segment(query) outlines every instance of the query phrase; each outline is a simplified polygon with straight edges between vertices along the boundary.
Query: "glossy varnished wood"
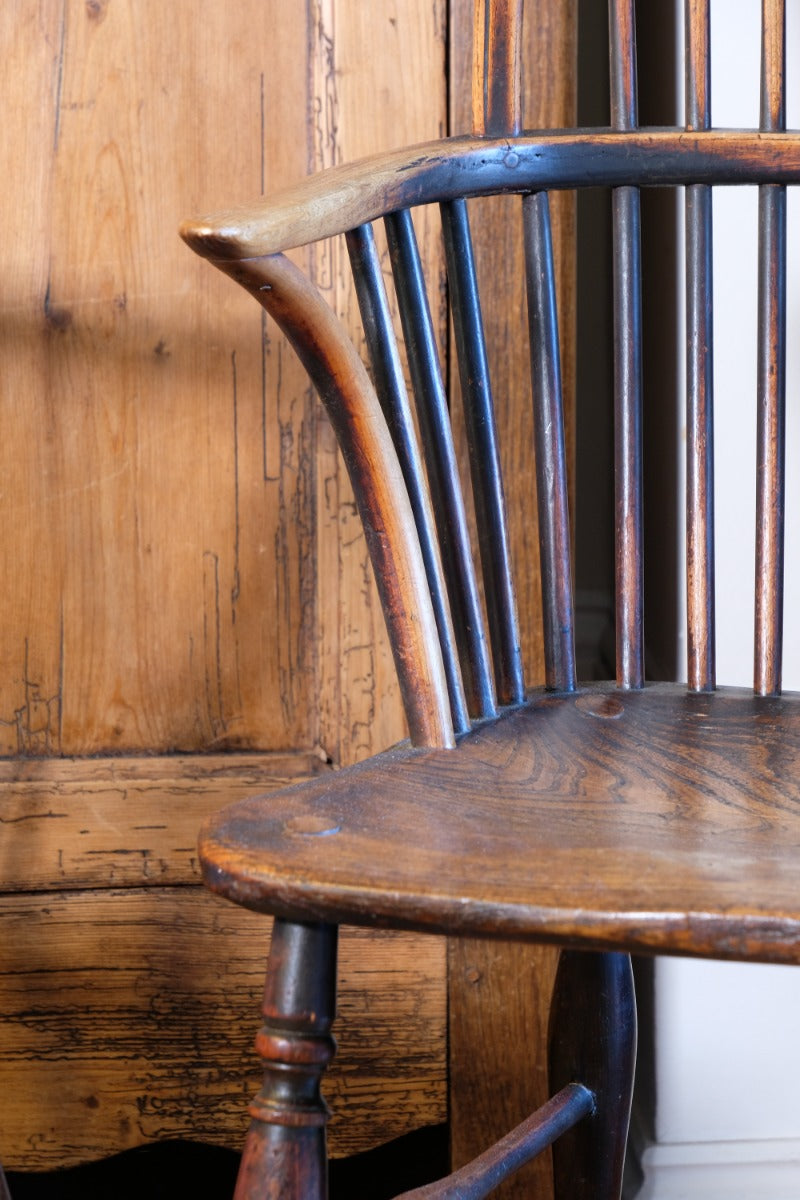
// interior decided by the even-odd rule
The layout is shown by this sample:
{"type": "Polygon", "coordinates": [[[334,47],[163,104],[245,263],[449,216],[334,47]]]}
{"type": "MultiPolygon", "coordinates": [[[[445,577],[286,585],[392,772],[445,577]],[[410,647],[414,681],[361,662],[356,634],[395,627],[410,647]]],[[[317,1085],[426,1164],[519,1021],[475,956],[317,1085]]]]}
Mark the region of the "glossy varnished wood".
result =
{"type": "Polygon", "coordinates": [[[800,959],[800,893],[796,869],[800,832],[800,701],[793,697],[759,699],[739,691],[689,695],[681,686],[651,685],[641,692],[602,690],[564,697],[543,695],[466,736],[455,753],[400,748],[346,773],[235,806],[204,831],[202,849],[208,885],[244,905],[358,923],[391,923],[448,932],[525,937],[590,945],[788,962],[800,959]],[[387,831],[405,847],[402,856],[392,850],[387,831]]]}
{"type": "Polygon", "coordinates": [[[250,1106],[251,1122],[233,1200],[277,1200],[290,1196],[326,1197],[327,1193],[327,1158],[326,1125],[330,1112],[320,1093],[321,1078],[336,1049],[331,1030],[336,1008],[337,928],[319,923],[305,924],[275,920],[262,1008],[263,1024],[256,1038],[256,1047],[265,1064],[262,1088],[250,1106]]]}

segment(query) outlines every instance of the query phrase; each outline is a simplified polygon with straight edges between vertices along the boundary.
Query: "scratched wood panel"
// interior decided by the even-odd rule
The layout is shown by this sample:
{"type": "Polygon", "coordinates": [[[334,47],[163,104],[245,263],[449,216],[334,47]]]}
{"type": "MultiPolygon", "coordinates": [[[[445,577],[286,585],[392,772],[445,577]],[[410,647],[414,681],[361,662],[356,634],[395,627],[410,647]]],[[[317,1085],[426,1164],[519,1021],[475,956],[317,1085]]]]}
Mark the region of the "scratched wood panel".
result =
{"type": "MultiPolygon", "coordinates": [[[[3,1162],[6,1169],[42,1170],[84,1161],[165,1137],[181,1137],[240,1148],[247,1125],[247,1102],[260,1084],[253,1045],[270,923],[194,887],[5,896],[0,899],[0,1012],[0,1127],[3,1131],[3,1162]]],[[[361,1150],[425,1124],[446,1120],[444,943],[439,939],[349,930],[342,937],[337,1057],[325,1090],[331,1105],[343,1111],[331,1121],[331,1149],[335,1155],[361,1150]]]]}
{"type": "MultiPolygon", "coordinates": [[[[352,4],[349,0],[329,0],[319,5],[311,56],[314,94],[325,99],[318,112],[313,165],[315,169],[354,160],[363,155],[440,136],[445,132],[447,105],[446,51],[447,7],[443,0],[407,0],[403,3],[352,4]]],[[[352,763],[396,741],[405,731],[394,668],[349,481],[330,431],[324,428],[317,449],[318,537],[318,568],[327,599],[320,609],[321,655],[321,742],[335,762],[352,763]]],[[[362,336],[344,243],[341,239],[314,248],[314,279],[345,322],[358,346],[362,336]]],[[[434,220],[429,217],[418,222],[418,236],[441,329],[446,327],[440,296],[442,254],[434,220]]],[[[380,227],[376,231],[386,277],[391,273],[380,227]]]]}
{"type": "MultiPolygon", "coordinates": [[[[449,945],[449,1057],[453,1164],[462,1164],[547,1099],[547,1022],[558,952],[549,947],[506,945],[464,940],[449,945]]],[[[533,463],[533,429],[521,217],[518,199],[499,197],[471,208],[476,264],[484,296],[484,316],[497,411],[526,676],[530,684],[544,682],[537,513],[533,463]]],[[[523,73],[523,123],[527,128],[568,126],[575,121],[577,6],[575,0],[542,0],[525,6],[522,51],[523,73]]],[[[575,318],[574,195],[551,196],[569,462],[574,460],[574,364],[575,318]]],[[[452,125],[455,132],[470,129],[471,2],[458,0],[451,13],[452,125]]],[[[539,1158],[498,1189],[498,1200],[546,1199],[553,1195],[549,1154],[539,1158]]]]}
{"type": "Polygon", "coordinates": [[[0,455],[8,505],[0,545],[6,599],[0,638],[0,753],[53,754],[238,747],[280,748],[314,743],[315,573],[313,554],[313,403],[304,377],[272,337],[265,346],[258,309],[187,251],[175,234],[180,216],[297,177],[308,167],[305,139],[281,135],[289,123],[302,131],[306,123],[305,20],[285,21],[283,5],[255,0],[204,6],[202,22],[188,0],[165,6],[149,0],[5,4],[1,17],[5,68],[0,89],[18,135],[3,140],[2,240],[4,353],[0,389],[5,434],[0,455]],[[273,56],[282,63],[280,86],[267,76],[273,56]]]}
{"type": "MultiPolygon", "coordinates": [[[[335,153],[360,154],[355,131],[368,149],[436,134],[445,112],[442,5],[315,3],[288,9],[277,0],[238,0],[235,6],[179,0],[167,7],[150,0],[21,0],[0,10],[4,66],[0,87],[11,136],[4,140],[2,327],[5,333],[0,389],[5,435],[0,453],[8,518],[0,535],[5,601],[0,636],[0,754],[38,758],[4,776],[2,869],[6,887],[69,889],[53,899],[74,965],[68,1010],[59,1009],[61,975],[0,973],[1,987],[15,986],[62,1022],[64,1045],[79,1040],[83,1059],[50,1057],[38,1073],[15,1051],[8,1060],[5,1096],[28,1096],[26,1133],[14,1136],[4,1115],[4,1161],[31,1170],[43,1145],[49,1166],[88,1159],[150,1136],[205,1136],[177,1097],[197,1048],[177,1030],[169,1070],[131,1069],[125,1056],[103,1055],[107,1034],[142,994],[152,997],[147,1022],[129,1025],[128,1046],[146,1045],[155,1014],[200,1003],[187,993],[184,943],[207,975],[194,978],[198,993],[227,980],[204,1046],[207,1080],[229,1072],[223,1125],[209,1084],[205,1122],[238,1146],[254,1079],[227,1059],[229,1005],[240,1006],[244,1045],[254,1029],[252,991],[263,975],[263,946],[247,943],[248,971],[214,960],[220,928],[248,918],[234,910],[203,933],[183,908],[193,888],[141,891],[135,885],[194,878],[194,830],[223,774],[222,793],[248,788],[253,762],[201,760],[72,762],[54,756],[302,748],[285,774],[317,764],[322,731],[332,758],[349,760],[393,739],[400,730],[399,703],[356,520],[321,411],[294,356],[245,295],[188,252],[175,233],[180,218],[295,181],[335,153]],[[84,988],[100,978],[82,941],[98,921],[109,929],[97,1006],[85,1006],[84,988]],[[144,946],[135,970],[115,969],[129,943],[144,946]],[[316,696],[333,684],[328,722],[316,696]],[[124,901],[101,891],[109,883],[130,888],[124,901]],[[334,467],[316,468],[317,442],[334,467]],[[339,631],[347,667],[338,672],[339,631]]],[[[359,1148],[444,1116],[444,970],[442,945],[380,941],[354,974],[370,982],[350,1001],[346,953],[342,1008],[372,1014],[353,1061],[345,1039],[331,1089],[355,1088],[359,1117],[333,1149],[359,1148]],[[357,1067],[372,1036],[387,1056],[384,1073],[357,1067]],[[418,1008],[417,965],[427,962],[435,1003],[418,1008]],[[423,1019],[420,1029],[403,1006],[412,999],[423,1019]],[[381,1094],[396,1114],[381,1125],[381,1094]]],[[[39,941],[47,914],[29,897],[3,898],[3,929],[39,941]]]]}
{"type": "Polygon", "coordinates": [[[225,803],[290,784],[329,769],[318,754],[300,753],[60,760],[36,758],[0,761],[0,893],[200,883],[196,844],[199,825],[225,803]]]}

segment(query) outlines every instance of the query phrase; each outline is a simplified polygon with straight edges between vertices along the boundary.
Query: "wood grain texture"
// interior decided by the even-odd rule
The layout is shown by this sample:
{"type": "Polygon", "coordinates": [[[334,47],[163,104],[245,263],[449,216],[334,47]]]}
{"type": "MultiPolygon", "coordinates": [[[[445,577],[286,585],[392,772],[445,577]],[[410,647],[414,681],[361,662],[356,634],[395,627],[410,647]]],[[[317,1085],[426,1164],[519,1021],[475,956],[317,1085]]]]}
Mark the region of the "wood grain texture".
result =
{"type": "MultiPolygon", "coordinates": [[[[164,8],[151,0],[41,7],[25,0],[0,16],[8,65],[0,90],[22,136],[6,139],[1,157],[9,183],[0,205],[5,225],[3,311],[7,341],[0,395],[6,420],[2,467],[12,505],[0,555],[9,584],[1,641],[0,754],[83,754],[237,748],[272,749],[319,743],[317,683],[341,647],[350,665],[337,695],[337,720],[325,722],[328,753],[349,760],[391,740],[401,726],[396,688],[371,689],[393,673],[376,604],[364,611],[366,551],[353,529],[352,502],[331,467],[331,446],[301,367],[248,301],[197,264],[174,237],[179,214],[285,186],[316,166],[383,148],[397,135],[410,142],[439,135],[445,121],[444,14],[440,4],[310,5],[287,14],[280,3],[212,4],[201,23],[188,0],[164,8]],[[364,44],[381,47],[395,68],[385,72],[379,52],[364,60],[364,44]],[[347,720],[343,753],[330,731],[347,720]],[[322,540],[333,519],[334,539],[321,559],[322,540]],[[266,53],[282,64],[279,72],[264,69],[266,53]]],[[[347,309],[336,260],[320,256],[313,270],[341,310],[347,309]]]]}
{"type": "Polygon", "coordinates": [[[473,132],[477,135],[498,135],[518,133],[521,125],[522,103],[521,71],[522,67],[522,40],[520,33],[522,25],[523,5],[522,0],[476,0],[473,22],[472,118],[473,132]]]}
{"type": "MultiPolygon", "coordinates": [[[[91,753],[235,746],[288,747],[307,739],[307,700],[286,713],[272,703],[281,686],[281,663],[291,663],[299,695],[308,694],[314,634],[300,597],[309,589],[309,559],[301,551],[302,531],[310,521],[309,456],[286,460],[269,481],[262,468],[262,444],[278,445],[277,395],[292,379],[271,377],[266,399],[262,393],[262,347],[258,315],[198,272],[173,235],[177,213],[215,194],[220,201],[234,174],[249,190],[259,188],[261,80],[257,44],[277,25],[287,61],[304,60],[304,30],[277,20],[278,6],[243,4],[232,18],[217,5],[200,27],[190,4],[122,3],[105,5],[13,5],[2,16],[4,45],[13,47],[1,87],[23,137],[4,142],[3,219],[13,236],[4,240],[3,325],[9,335],[0,395],[5,417],[3,472],[13,502],[0,553],[9,584],[0,647],[3,663],[0,752],[17,754],[91,753]],[[232,101],[227,62],[235,51],[243,84],[232,101]],[[303,519],[288,527],[280,496],[303,519]],[[252,646],[276,647],[261,663],[252,646]],[[283,586],[264,586],[271,568],[283,586]],[[285,534],[286,553],[272,554],[285,534]]],[[[290,432],[298,444],[309,430],[302,385],[290,432]]],[[[272,162],[277,182],[283,165],[294,178],[304,164],[285,149],[272,162]]]]}
{"type": "MultiPolygon", "coordinates": [[[[461,938],[448,940],[449,1056],[452,1154],[454,1167],[466,1163],[550,1097],[547,1067],[547,1034],[551,995],[559,953],[549,946],[461,938]]],[[[498,1194],[505,1200],[521,1200],[533,1195],[542,1200],[553,1194],[550,1154],[546,1152],[501,1186],[498,1194]]]]}
{"type": "Polygon", "coordinates": [[[200,882],[196,843],[198,826],[219,808],[220,792],[245,798],[260,789],[281,787],[329,768],[320,755],[303,752],[267,755],[225,755],[62,760],[37,758],[0,761],[0,889],[1,893],[175,885],[200,882]]]}
{"type": "MultiPolygon", "coordinates": [[[[0,897],[0,1114],[6,1168],[43,1170],[81,1162],[164,1137],[182,1137],[240,1149],[247,1124],[247,1103],[260,1084],[253,1048],[270,921],[214,899],[201,887],[154,888],[96,892],[48,893],[0,897]]],[[[424,1124],[446,1120],[444,944],[440,939],[353,931],[342,934],[337,1057],[324,1091],[335,1112],[329,1134],[334,1155],[364,1149],[424,1124]]]]}
{"type": "MultiPolygon", "coordinates": [[[[1,766],[2,887],[69,890],[74,976],[89,961],[79,944],[104,917],[107,885],[128,889],[104,967],[116,986],[102,989],[80,1025],[81,1070],[53,1055],[30,1075],[23,1055],[6,1068],[3,1094],[26,1096],[25,1132],[18,1139],[5,1119],[3,1153],[21,1169],[75,1162],[151,1136],[200,1135],[179,1092],[197,1048],[177,1030],[169,1070],[134,1069],[103,1047],[142,989],[155,1007],[177,1012],[185,992],[184,918],[171,919],[192,888],[141,895],[138,886],[193,881],[196,827],[215,789],[260,787],[259,754],[287,754],[278,774],[357,758],[389,743],[404,731],[391,660],[352,498],[344,484],[333,439],[299,362],[249,299],[188,254],[174,233],[181,214],[287,186],[317,165],[385,147],[402,122],[403,141],[435,137],[445,124],[444,5],[411,0],[358,6],[337,0],[292,7],[270,0],[204,6],[202,22],[191,0],[45,4],[23,0],[0,11],[5,68],[0,89],[11,132],[0,153],[7,185],[0,199],[3,279],[2,468],[7,508],[0,553],[6,584],[0,640],[0,752],[25,761],[1,766]],[[127,931],[140,950],[135,970],[111,973],[127,931]],[[96,1137],[80,1096],[97,1096],[106,1130],[96,1137]],[[58,756],[107,754],[120,758],[73,762],[58,756]],[[118,1096],[130,1130],[109,1113],[118,1096]],[[170,757],[176,750],[205,753],[195,762],[170,757]],[[141,1105],[155,1118],[135,1124],[141,1105]],[[125,905],[148,908],[146,921],[125,905]]],[[[419,1089],[404,1090],[401,1068],[384,1087],[398,1115],[369,1135],[372,1085],[340,1054],[340,1077],[352,1080],[364,1118],[334,1148],[357,1148],[418,1124],[445,1119],[443,1018],[433,1017],[438,1039],[419,1089]]],[[[202,1120],[232,1145],[240,1145],[256,1061],[250,1050],[265,948],[258,938],[246,982],[229,968],[242,1030],[219,1118],[210,1092],[202,1120]]],[[[404,1025],[403,952],[365,952],[368,986],[357,1002],[380,1013],[380,1039],[413,1062],[414,1052],[392,1028],[392,1005],[404,1025]]],[[[71,1037],[78,1005],[59,1010],[60,971],[29,976],[0,976],[0,987],[19,987],[71,1037]]],[[[205,1042],[208,1079],[227,1053],[226,1000],[205,1042]]],[[[349,300],[334,291],[338,273],[322,255],[309,265],[345,316],[349,300]]],[[[217,938],[210,923],[192,947],[208,963],[217,938]]],[[[145,1045],[153,1023],[131,1021],[128,1043],[145,1045]]],[[[445,1012],[442,948],[430,971],[445,1012]]],[[[410,955],[413,967],[437,952],[428,940],[410,955]]],[[[27,936],[36,939],[39,896],[31,899],[27,936]]],[[[197,986],[219,985],[210,965],[197,986]]],[[[22,958],[24,921],[14,934],[22,958]]]]}
{"type": "Polygon", "coordinates": [[[383,924],[457,934],[552,941],[579,946],[796,963],[800,957],[800,894],[796,869],[800,832],[800,699],[797,694],[772,698],[733,689],[687,694],[684,685],[654,684],[635,692],[604,685],[576,694],[533,693],[528,704],[476,727],[453,752],[399,748],[348,771],[233,806],[207,826],[200,842],[205,878],[211,887],[246,905],[301,918],[383,924]],[[392,839],[385,836],[387,812],[391,813],[392,839]],[[398,856],[393,837],[406,848],[398,856]]]}

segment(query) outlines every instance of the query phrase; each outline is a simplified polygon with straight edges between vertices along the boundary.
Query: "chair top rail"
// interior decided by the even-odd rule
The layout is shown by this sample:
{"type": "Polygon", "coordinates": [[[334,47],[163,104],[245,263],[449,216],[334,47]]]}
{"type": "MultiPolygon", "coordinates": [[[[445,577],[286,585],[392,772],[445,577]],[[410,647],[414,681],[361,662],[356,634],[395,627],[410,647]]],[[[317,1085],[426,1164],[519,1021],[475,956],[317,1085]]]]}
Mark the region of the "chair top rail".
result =
{"type": "Polygon", "coordinates": [[[196,253],[212,260],[237,260],[281,252],[348,231],[398,209],[484,195],[591,186],[786,183],[800,183],[800,131],[704,130],[647,128],[623,131],[602,129],[535,132],[512,138],[456,137],[368,157],[355,163],[330,168],[254,204],[187,221],[181,226],[181,235],[196,253]]]}

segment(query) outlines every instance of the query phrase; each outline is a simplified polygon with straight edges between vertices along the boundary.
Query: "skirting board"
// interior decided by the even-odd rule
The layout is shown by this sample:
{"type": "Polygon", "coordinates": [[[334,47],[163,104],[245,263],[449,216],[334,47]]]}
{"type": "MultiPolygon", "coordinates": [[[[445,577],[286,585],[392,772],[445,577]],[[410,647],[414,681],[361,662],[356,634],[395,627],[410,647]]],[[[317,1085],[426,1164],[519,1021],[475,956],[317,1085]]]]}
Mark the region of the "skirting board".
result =
{"type": "Polygon", "coordinates": [[[727,1142],[656,1144],[647,1147],[642,1159],[645,1181],[636,1200],[766,1200],[797,1200],[800,1196],[800,1139],[727,1142]]]}

